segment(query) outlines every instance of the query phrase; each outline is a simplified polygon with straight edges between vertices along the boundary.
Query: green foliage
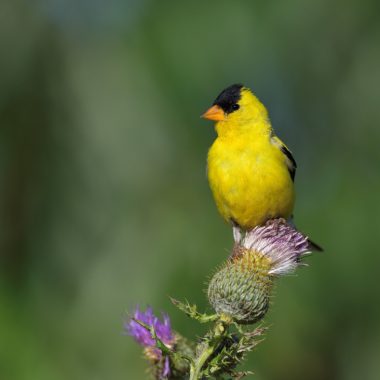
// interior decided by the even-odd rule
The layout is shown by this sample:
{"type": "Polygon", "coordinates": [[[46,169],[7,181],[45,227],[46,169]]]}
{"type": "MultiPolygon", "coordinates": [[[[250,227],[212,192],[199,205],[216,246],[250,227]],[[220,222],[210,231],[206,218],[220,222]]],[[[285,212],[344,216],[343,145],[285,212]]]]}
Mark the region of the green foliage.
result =
{"type": "Polygon", "coordinates": [[[235,371],[236,366],[244,359],[247,353],[253,350],[260,341],[259,338],[265,330],[265,328],[259,327],[251,331],[245,331],[231,319],[221,315],[205,319],[204,314],[200,314],[194,311],[195,307],[175,301],[176,306],[183,311],[189,316],[201,323],[214,321],[214,325],[200,341],[196,347],[194,358],[190,363],[190,380],[207,378],[214,379],[221,379],[225,376],[229,376],[238,379],[252,373],[249,371],[235,371]],[[235,325],[235,332],[233,328],[235,325]]]}
{"type": "Polygon", "coordinates": [[[199,313],[197,310],[197,306],[196,305],[192,305],[187,302],[183,303],[173,298],[171,298],[172,303],[179,309],[185,313],[185,314],[191,318],[196,320],[201,323],[206,323],[214,321],[216,321],[220,317],[216,314],[211,314],[211,315],[199,313]]]}

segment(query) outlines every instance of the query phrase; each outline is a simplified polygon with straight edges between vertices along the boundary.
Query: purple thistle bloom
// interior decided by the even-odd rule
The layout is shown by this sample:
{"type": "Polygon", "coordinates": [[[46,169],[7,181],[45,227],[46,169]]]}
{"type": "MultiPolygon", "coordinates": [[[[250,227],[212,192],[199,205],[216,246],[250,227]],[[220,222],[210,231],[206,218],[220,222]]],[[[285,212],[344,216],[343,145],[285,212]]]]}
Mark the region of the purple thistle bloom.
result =
{"type": "Polygon", "coordinates": [[[171,325],[170,320],[167,314],[162,313],[162,321],[154,315],[151,307],[148,307],[144,313],[137,306],[133,316],[134,319],[130,318],[125,324],[124,327],[128,334],[132,336],[135,340],[138,343],[145,348],[144,352],[147,358],[155,365],[159,364],[161,367],[161,373],[159,378],[168,378],[170,374],[170,361],[168,356],[163,356],[161,350],[156,347],[156,343],[149,330],[135,321],[140,321],[146,325],[153,328],[158,339],[160,339],[164,344],[170,348],[172,348],[175,342],[175,339],[171,329],[171,325]]]}
{"type": "Polygon", "coordinates": [[[289,225],[282,219],[275,219],[267,222],[265,226],[259,226],[247,232],[240,244],[244,249],[253,250],[267,257],[271,260],[271,268],[268,274],[275,275],[281,275],[290,273],[295,270],[299,263],[301,257],[309,253],[309,243],[307,237],[302,234],[289,225]]]}
{"type": "Polygon", "coordinates": [[[129,335],[131,335],[136,341],[136,342],[145,347],[155,347],[155,341],[152,337],[150,332],[144,327],[139,324],[134,320],[140,321],[145,324],[154,328],[156,334],[159,339],[166,345],[170,347],[174,342],[174,338],[172,333],[170,321],[168,315],[162,314],[163,321],[161,321],[154,315],[151,307],[148,307],[144,313],[137,307],[135,311],[133,316],[135,320],[130,319],[125,324],[125,328],[129,335]]]}
{"type": "Polygon", "coordinates": [[[167,378],[170,374],[170,368],[169,357],[166,356],[165,358],[164,365],[162,373],[162,377],[165,378],[167,378]]]}

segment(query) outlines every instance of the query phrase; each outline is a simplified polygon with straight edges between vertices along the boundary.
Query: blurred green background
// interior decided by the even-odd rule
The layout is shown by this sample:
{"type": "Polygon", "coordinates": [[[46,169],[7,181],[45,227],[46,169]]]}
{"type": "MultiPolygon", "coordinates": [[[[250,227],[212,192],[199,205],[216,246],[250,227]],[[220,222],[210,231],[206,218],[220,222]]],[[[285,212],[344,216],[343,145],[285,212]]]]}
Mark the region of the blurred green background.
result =
{"type": "Polygon", "coordinates": [[[272,325],[266,339],[250,357],[246,367],[255,371],[257,380],[380,379],[379,223],[380,207],[380,30],[378,1],[240,1],[66,0],[5,0],[0,3],[0,348],[0,380],[121,379],[146,379],[145,364],[139,347],[123,334],[122,322],[126,312],[138,304],[169,312],[174,327],[191,339],[204,333],[205,327],[189,320],[171,305],[167,295],[196,302],[203,311],[208,308],[204,292],[208,276],[226,256],[232,244],[231,230],[218,215],[205,176],[206,153],[215,136],[212,124],[198,118],[225,86],[240,81],[251,87],[268,108],[276,132],[290,147],[298,162],[296,219],[298,227],[323,246],[326,252],[308,258],[309,267],[280,281],[266,323],[272,325]]]}

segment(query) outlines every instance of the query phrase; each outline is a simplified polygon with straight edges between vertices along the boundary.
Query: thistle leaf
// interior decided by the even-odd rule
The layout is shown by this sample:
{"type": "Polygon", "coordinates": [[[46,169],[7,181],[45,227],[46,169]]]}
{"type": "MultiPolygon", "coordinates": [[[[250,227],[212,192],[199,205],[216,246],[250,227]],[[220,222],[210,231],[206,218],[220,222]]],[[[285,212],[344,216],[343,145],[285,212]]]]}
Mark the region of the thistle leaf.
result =
{"type": "Polygon", "coordinates": [[[208,314],[198,312],[197,310],[197,306],[196,305],[192,305],[186,301],[185,303],[182,302],[171,297],[170,298],[170,299],[174,306],[175,306],[189,317],[198,321],[201,323],[206,323],[215,321],[219,319],[219,315],[215,314],[208,315],[208,314]]]}

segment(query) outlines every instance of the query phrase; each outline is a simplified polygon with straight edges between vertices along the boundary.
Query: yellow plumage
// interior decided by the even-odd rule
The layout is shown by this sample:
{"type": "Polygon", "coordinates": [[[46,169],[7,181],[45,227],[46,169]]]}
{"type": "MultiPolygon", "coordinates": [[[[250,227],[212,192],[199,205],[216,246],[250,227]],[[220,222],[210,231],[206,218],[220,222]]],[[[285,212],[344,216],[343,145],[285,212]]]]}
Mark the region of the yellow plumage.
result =
{"type": "Polygon", "coordinates": [[[244,229],[250,229],[265,222],[269,219],[281,217],[287,219],[291,216],[294,207],[295,195],[293,180],[296,166],[294,160],[286,146],[274,134],[266,110],[262,103],[254,96],[250,90],[239,85],[235,85],[228,88],[221,93],[204,117],[216,121],[217,138],[211,147],[208,154],[208,177],[210,185],[217,207],[224,219],[238,225],[244,229]]]}

